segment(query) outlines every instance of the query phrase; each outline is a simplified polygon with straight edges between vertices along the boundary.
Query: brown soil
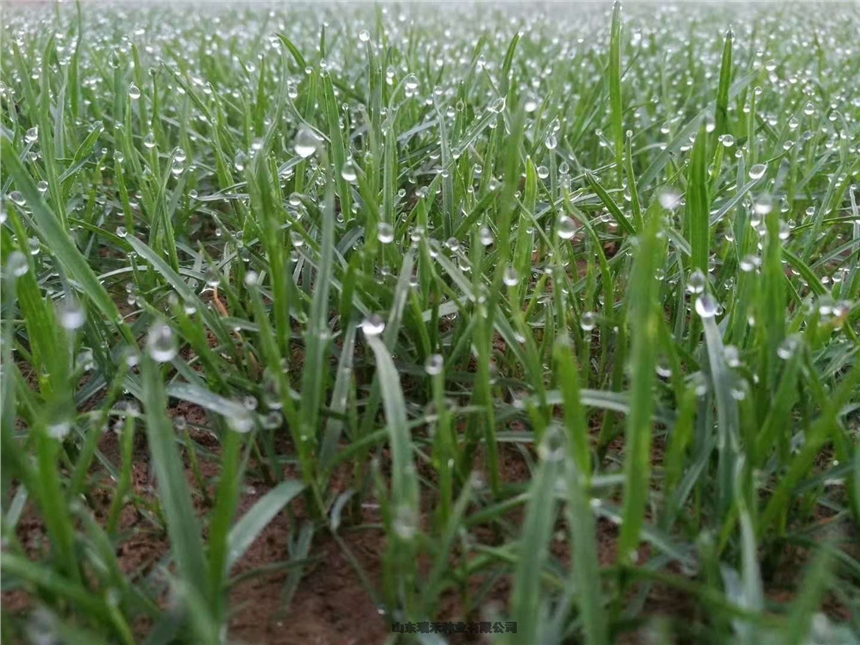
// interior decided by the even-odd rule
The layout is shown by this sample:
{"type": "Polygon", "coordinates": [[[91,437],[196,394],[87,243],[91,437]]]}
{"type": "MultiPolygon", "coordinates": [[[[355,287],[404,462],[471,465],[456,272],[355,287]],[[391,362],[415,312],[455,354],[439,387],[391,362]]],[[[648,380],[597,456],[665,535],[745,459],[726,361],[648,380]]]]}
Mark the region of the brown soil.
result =
{"type": "MultiPolygon", "coordinates": [[[[385,533],[377,528],[341,528],[338,541],[324,528],[317,528],[309,552],[310,563],[305,566],[287,607],[284,600],[290,573],[284,569],[248,576],[230,591],[230,636],[233,642],[251,645],[352,645],[382,643],[391,635],[387,616],[379,611],[343,547],[358,563],[374,589],[381,589],[385,533]]],[[[115,551],[121,568],[134,582],[151,575],[163,564],[169,551],[167,536],[143,513],[128,503],[120,519],[120,532],[124,537],[115,551]]],[[[235,577],[291,560],[289,542],[308,519],[302,498],[295,500],[268,525],[231,572],[235,577]]],[[[459,589],[448,589],[439,600],[438,621],[488,621],[488,614],[504,615],[511,589],[510,576],[502,576],[493,581],[477,574],[469,580],[469,594],[473,599],[489,581],[494,583],[483,594],[480,607],[465,606],[459,589]]],[[[645,619],[656,616],[693,617],[698,610],[692,597],[655,584],[649,594],[642,613],[645,619]]],[[[500,444],[500,462],[505,486],[526,486],[532,477],[523,450],[535,461],[531,445],[521,449],[512,444],[500,444]]],[[[28,506],[17,528],[17,536],[28,555],[36,560],[43,558],[49,546],[45,529],[34,508],[28,506]]],[[[137,434],[132,492],[142,500],[152,500],[156,494],[144,433],[137,434]]],[[[96,462],[92,474],[89,502],[97,520],[104,523],[113,498],[113,484],[96,462]]],[[[209,456],[198,455],[203,477],[210,482],[218,476],[218,440],[204,429],[190,430],[191,437],[209,456]]],[[[603,518],[597,520],[598,558],[602,567],[611,566],[617,559],[618,526],[603,518]]],[[[248,473],[237,516],[241,516],[268,491],[263,478],[248,473]]],[[[475,526],[471,532],[473,539],[485,545],[500,545],[515,537],[500,530],[498,525],[475,526]]],[[[4,613],[22,615],[33,608],[32,599],[23,591],[2,593],[4,613]]],[[[570,563],[570,547],[564,522],[560,520],[550,550],[560,563],[570,563]]],[[[193,428],[206,428],[207,420],[204,410],[182,402],[170,410],[171,416],[183,415],[193,428]]],[[[105,457],[118,466],[121,457],[116,434],[107,431],[98,446],[105,457]]],[[[768,596],[773,600],[789,601],[794,593],[793,580],[777,579],[768,596]]],[[[618,642],[630,645],[647,641],[644,631],[634,628],[619,635],[618,642]]],[[[525,508],[519,506],[503,519],[515,531],[522,525],[525,508]]],[[[373,509],[365,509],[360,520],[363,525],[379,524],[380,518],[373,509]]],[[[141,641],[151,628],[150,621],[141,619],[133,625],[141,641]]],[[[844,619],[844,608],[830,598],[824,610],[844,619]]],[[[345,490],[349,482],[346,472],[334,476],[334,489],[345,490]]],[[[452,635],[451,643],[483,642],[479,636],[452,635]]],[[[201,516],[212,509],[199,494],[194,503],[201,516]]],[[[794,550],[792,570],[797,571],[807,554],[794,550]]],[[[186,454],[186,475],[193,491],[198,488],[186,454]]],[[[434,501],[425,499],[424,523],[429,525],[434,501]]],[[[638,549],[640,564],[652,556],[647,544],[638,549]]],[[[619,436],[609,447],[617,455],[623,453],[623,441],[619,436]]],[[[658,465],[662,457],[662,443],[656,440],[654,460],[658,465]]],[[[432,470],[420,464],[421,476],[435,478],[432,470]]],[[[484,468],[484,456],[479,451],[475,466],[479,471],[484,468]]],[[[419,566],[425,572],[430,563],[422,561],[419,566]]]]}

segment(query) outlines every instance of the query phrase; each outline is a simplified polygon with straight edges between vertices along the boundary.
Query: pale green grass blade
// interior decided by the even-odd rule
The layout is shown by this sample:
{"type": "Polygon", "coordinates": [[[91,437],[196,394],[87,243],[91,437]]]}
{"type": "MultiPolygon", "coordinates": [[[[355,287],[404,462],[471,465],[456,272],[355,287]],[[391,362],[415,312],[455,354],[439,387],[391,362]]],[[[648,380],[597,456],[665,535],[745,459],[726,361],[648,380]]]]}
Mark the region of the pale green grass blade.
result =
{"type": "Polygon", "coordinates": [[[158,363],[146,355],[142,361],[143,373],[143,401],[147,414],[146,430],[158,487],[160,501],[167,519],[167,530],[170,537],[173,556],[182,579],[206,599],[216,590],[209,590],[207,571],[199,524],[196,517],[172,425],[166,415],[167,404],[158,363]]]}
{"type": "Polygon", "coordinates": [[[231,529],[228,538],[228,555],[227,565],[228,569],[241,558],[257,537],[280,512],[296,497],[303,491],[304,486],[300,481],[283,481],[263,496],[231,529]]]}
{"type": "Polygon", "coordinates": [[[652,421],[651,416],[654,403],[652,391],[657,357],[658,327],[656,300],[658,288],[656,269],[662,246],[658,241],[661,219],[659,206],[652,206],[646,216],[645,230],[640,236],[633,267],[628,319],[632,337],[631,370],[633,376],[630,409],[626,429],[626,452],[624,464],[625,479],[623,520],[618,548],[620,561],[630,562],[641,538],[640,533],[650,489],[652,421]]]}

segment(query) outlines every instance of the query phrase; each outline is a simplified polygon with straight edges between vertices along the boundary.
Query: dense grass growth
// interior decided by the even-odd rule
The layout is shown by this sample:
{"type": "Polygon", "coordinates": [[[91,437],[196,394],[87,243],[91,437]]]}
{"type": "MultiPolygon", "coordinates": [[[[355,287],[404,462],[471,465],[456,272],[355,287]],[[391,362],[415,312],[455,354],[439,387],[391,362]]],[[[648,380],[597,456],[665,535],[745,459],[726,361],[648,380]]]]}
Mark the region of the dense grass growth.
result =
{"type": "Polygon", "coordinates": [[[377,611],[353,620],[389,622],[517,620],[517,632],[491,636],[499,643],[860,643],[860,341],[860,195],[860,12],[855,5],[816,7],[552,7],[540,10],[403,6],[233,10],[226,4],[199,10],[62,5],[5,11],[2,38],[2,567],[4,642],[223,644],[234,639],[235,589],[248,578],[281,576],[279,616],[291,619],[291,600],[320,573],[323,545],[336,542],[377,611]],[[260,534],[286,516],[290,558],[238,569],[260,534]],[[158,561],[130,569],[123,555],[140,540],[170,544],[158,561]],[[356,558],[350,545],[356,535],[374,536],[378,568],[356,558]]]}

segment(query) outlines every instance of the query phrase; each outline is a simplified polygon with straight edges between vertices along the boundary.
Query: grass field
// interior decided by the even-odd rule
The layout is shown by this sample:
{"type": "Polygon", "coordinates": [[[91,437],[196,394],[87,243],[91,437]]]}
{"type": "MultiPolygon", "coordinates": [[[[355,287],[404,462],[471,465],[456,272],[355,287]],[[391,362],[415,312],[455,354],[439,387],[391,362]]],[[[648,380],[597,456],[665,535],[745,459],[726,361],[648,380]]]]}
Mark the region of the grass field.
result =
{"type": "Polygon", "coordinates": [[[4,8],[2,36],[2,643],[522,643],[723,643],[788,645],[860,643],[860,194],[860,9],[858,5],[728,6],[509,5],[233,7],[227,3],[198,7],[66,4],[4,8]]]}

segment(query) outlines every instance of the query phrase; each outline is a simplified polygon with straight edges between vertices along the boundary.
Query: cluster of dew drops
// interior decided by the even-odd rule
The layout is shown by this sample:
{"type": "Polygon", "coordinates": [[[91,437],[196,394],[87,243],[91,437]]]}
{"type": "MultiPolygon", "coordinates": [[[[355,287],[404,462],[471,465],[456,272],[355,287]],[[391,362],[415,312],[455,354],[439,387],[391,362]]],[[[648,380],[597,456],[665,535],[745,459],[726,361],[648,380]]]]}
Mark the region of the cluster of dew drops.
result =
{"type": "MultiPolygon", "coordinates": [[[[502,170],[482,166],[482,155],[498,128],[505,129],[513,108],[499,92],[504,54],[514,32],[520,35],[520,55],[513,75],[526,117],[526,136],[539,183],[539,209],[588,197],[580,170],[611,164],[613,143],[600,127],[587,130],[577,151],[569,147],[576,110],[559,110],[561,95],[576,107],[601,80],[608,46],[608,12],[595,11],[583,16],[548,10],[484,17],[477,23],[458,13],[382,7],[387,42],[406,49],[419,25],[418,51],[433,72],[444,70],[437,85],[402,57],[382,72],[396,99],[378,115],[386,127],[395,127],[398,112],[421,111],[424,121],[397,141],[401,152],[411,146],[429,149],[425,159],[406,168],[395,193],[395,221],[379,221],[371,234],[382,248],[427,242],[432,258],[447,254],[464,274],[471,272],[470,245],[494,246],[498,232],[488,215],[460,238],[402,223],[412,199],[443,200],[442,188],[464,156],[472,161],[462,213],[502,186],[502,170]],[[443,150],[441,130],[462,134],[443,150]],[[464,83],[473,83],[467,103],[458,92],[464,83]],[[481,36],[487,43],[477,58],[473,49],[481,36]]],[[[335,78],[342,134],[349,148],[338,175],[356,191],[373,157],[366,143],[367,113],[341,87],[365,93],[369,65],[384,53],[374,16],[355,7],[342,14],[256,10],[237,15],[221,9],[212,15],[184,12],[179,20],[159,20],[156,12],[118,7],[86,17],[87,42],[78,60],[84,96],[76,127],[99,138],[89,160],[108,173],[114,163],[129,167],[115,140],[124,135],[121,121],[106,126],[96,107],[113,105],[113,79],[117,72],[127,75],[128,107],[137,115],[152,102],[152,84],[158,82],[164,119],[178,120],[187,114],[191,125],[182,143],[169,132],[167,149],[150,126],[132,120],[144,175],[151,181],[151,154],[167,162],[173,187],[181,180],[195,186],[184,194],[186,208],[214,214],[216,205],[248,201],[240,192],[218,191],[211,170],[214,152],[206,132],[215,127],[210,115],[185,98],[189,86],[206,105],[238,110],[252,101],[264,62],[282,60],[287,53],[279,34],[285,34],[323,73],[335,78]],[[346,44],[317,60],[322,26],[330,33],[340,31],[346,44]],[[201,57],[189,56],[181,68],[167,52],[201,46],[201,57]],[[208,78],[204,61],[216,61],[227,71],[216,80],[208,78]],[[132,73],[132,45],[140,55],[145,74],[132,73]]],[[[759,274],[768,234],[767,217],[777,210],[779,238],[788,244],[796,229],[818,217],[835,216],[832,205],[819,200],[797,212],[784,196],[771,193],[780,163],[802,164],[820,150],[858,155],[857,126],[860,104],[845,62],[857,55],[857,44],[845,39],[845,21],[835,9],[827,29],[813,33],[799,12],[776,16],[765,14],[734,28],[735,54],[759,74],[742,111],[748,115],[754,98],[757,117],[781,135],[780,159],[764,158],[765,134],[740,142],[730,134],[720,135],[725,175],[737,170],[736,189],[749,182],[752,186],[736,206],[756,237],[752,252],[742,254],[737,267],[745,274],[759,274]],[[830,51],[826,69],[812,70],[797,53],[810,49],[815,37],[830,51]],[[825,78],[831,90],[827,103],[821,101],[818,85],[825,78]],[[753,32],[765,35],[750,51],[753,32]]],[[[687,23],[676,7],[626,13],[626,95],[643,98],[624,118],[633,148],[666,149],[694,112],[708,109],[718,80],[721,44],[705,21],[687,23]],[[659,75],[648,47],[654,41],[667,53],[659,75]],[[691,69],[684,52],[694,40],[702,69],[691,69]],[[700,70],[705,75],[704,91],[688,95],[700,70]]],[[[320,160],[329,145],[325,132],[290,115],[269,153],[278,159],[280,185],[288,188],[298,172],[306,172],[304,193],[288,193],[284,206],[293,224],[306,221],[307,206],[320,203],[329,170],[320,160]]],[[[537,278],[589,251],[582,212],[601,240],[621,240],[618,222],[604,210],[594,208],[541,219],[542,232],[525,219],[517,221],[533,239],[543,232],[551,241],[543,264],[532,266],[532,275],[522,275],[512,266],[504,268],[503,283],[509,288],[531,287],[537,278]]],[[[10,16],[4,32],[32,57],[29,82],[67,69],[77,46],[69,30],[43,14],[21,12],[10,16]],[[36,46],[46,29],[54,36],[57,59],[45,60],[36,46]]],[[[708,270],[661,276],[671,285],[683,280],[697,316],[711,319],[724,313],[717,294],[710,288],[723,260],[714,252],[708,270]]],[[[99,186],[94,197],[102,226],[124,239],[129,235],[115,187],[99,186]]],[[[146,335],[145,350],[155,361],[173,361],[179,349],[175,332],[165,320],[157,320],[146,335]]],[[[26,163],[42,178],[45,152],[37,125],[11,124],[26,163]]],[[[73,291],[45,287],[57,299],[60,324],[71,331],[84,326],[84,309],[73,291]]],[[[826,318],[841,319],[852,303],[811,294],[804,278],[791,266],[786,269],[799,281],[807,305],[826,318]]],[[[40,260],[44,242],[35,234],[22,245],[33,257],[12,253],[4,268],[19,277],[40,260]]],[[[238,185],[265,143],[257,137],[231,155],[229,169],[238,185]]],[[[668,225],[679,230],[685,197],[671,186],[658,194],[668,225]]],[[[22,93],[21,71],[5,56],[0,92],[3,102],[16,101],[22,93]]],[[[216,219],[214,237],[249,262],[242,234],[216,219]]],[[[300,104],[310,70],[290,70],[284,86],[292,107],[300,104]]],[[[357,196],[349,213],[337,212],[339,237],[363,223],[362,202],[357,196]]],[[[307,252],[308,232],[297,224],[289,234],[294,264],[307,252]]],[[[373,312],[360,325],[367,337],[384,333],[385,312],[373,312]]],[[[718,243],[732,245],[739,234],[732,217],[717,224],[718,243]]],[[[200,287],[213,290],[226,278],[221,267],[207,266],[200,287]]],[[[586,334],[599,327],[600,315],[585,309],[578,322],[586,334]]],[[[823,285],[836,287],[848,276],[844,267],[820,276],[823,285]]],[[[443,373],[444,357],[434,353],[425,362],[428,376],[443,373]]],[[[19,190],[2,196],[23,212],[31,208],[19,190]]],[[[143,194],[135,185],[129,195],[132,211],[141,213],[143,194]]],[[[376,279],[383,283],[395,280],[394,270],[382,261],[376,279]]],[[[685,164],[695,136],[678,146],[678,159],[685,164]]],[[[71,191],[82,196],[77,209],[87,208],[88,188],[79,183],[71,191]]],[[[790,357],[798,340],[791,336],[780,349],[780,358],[790,357]]],[[[631,193],[624,181],[620,202],[629,217],[631,193]]],[[[246,270],[246,287],[258,287],[259,273],[246,270]]],[[[128,305],[138,304],[135,284],[127,283],[128,305]]],[[[236,429],[248,430],[251,416],[237,415],[236,429]]],[[[49,201],[49,182],[38,179],[38,193],[49,201]]],[[[727,364],[739,365],[737,348],[727,348],[727,364]]],[[[737,285],[730,279],[719,281],[725,296],[737,285]]],[[[665,378],[671,370],[662,360],[656,370],[665,378]]],[[[708,132],[715,127],[711,113],[706,116],[708,132]]],[[[860,221],[854,221],[853,236],[860,237],[860,221]]],[[[243,406],[253,412],[257,403],[248,399],[243,406]]],[[[722,202],[716,202],[711,215],[718,216],[722,202]]]]}

